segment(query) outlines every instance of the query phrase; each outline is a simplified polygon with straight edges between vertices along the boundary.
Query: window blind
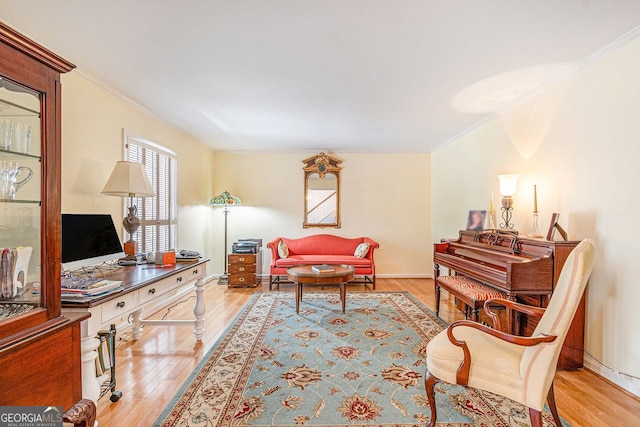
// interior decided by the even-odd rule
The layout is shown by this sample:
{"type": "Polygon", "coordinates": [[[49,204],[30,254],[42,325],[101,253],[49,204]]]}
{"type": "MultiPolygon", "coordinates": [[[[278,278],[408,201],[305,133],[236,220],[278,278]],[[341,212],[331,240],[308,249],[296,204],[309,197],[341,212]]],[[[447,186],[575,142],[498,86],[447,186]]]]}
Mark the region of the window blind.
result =
{"type": "Polygon", "coordinates": [[[133,203],[137,208],[137,215],[141,221],[141,226],[133,236],[138,245],[138,251],[143,253],[161,251],[177,248],[177,157],[175,153],[159,145],[137,137],[125,135],[125,157],[127,161],[142,163],[156,195],[155,197],[133,197],[133,203]]]}

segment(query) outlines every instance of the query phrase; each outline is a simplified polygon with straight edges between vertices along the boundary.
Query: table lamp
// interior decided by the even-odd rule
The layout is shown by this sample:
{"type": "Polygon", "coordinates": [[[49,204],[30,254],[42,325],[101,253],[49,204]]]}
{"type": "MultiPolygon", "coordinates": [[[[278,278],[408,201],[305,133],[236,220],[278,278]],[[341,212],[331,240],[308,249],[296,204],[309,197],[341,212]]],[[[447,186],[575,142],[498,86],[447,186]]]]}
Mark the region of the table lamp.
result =
{"type": "Polygon", "coordinates": [[[240,198],[231,194],[226,189],[224,192],[210,200],[210,205],[214,207],[224,207],[224,246],[224,274],[219,279],[217,283],[223,285],[228,284],[227,257],[227,251],[228,247],[227,238],[227,219],[229,211],[229,206],[242,204],[240,198]]]}
{"type": "Polygon", "coordinates": [[[144,170],[144,165],[140,163],[124,161],[118,161],[115,166],[106,184],[101,193],[106,195],[124,197],[130,197],[130,205],[128,208],[128,214],[123,220],[123,226],[129,234],[129,240],[124,243],[124,251],[128,258],[134,257],[137,252],[136,243],[133,237],[140,225],[140,219],[136,216],[137,212],[137,208],[133,203],[133,197],[154,197],[155,193],[144,170]]]}
{"type": "Polygon", "coordinates": [[[502,203],[502,218],[504,222],[500,224],[500,228],[509,229],[513,229],[514,225],[511,221],[513,209],[513,199],[512,197],[516,190],[517,179],[519,175],[517,174],[505,174],[503,175],[498,175],[500,186],[500,191],[503,196],[502,203]]]}

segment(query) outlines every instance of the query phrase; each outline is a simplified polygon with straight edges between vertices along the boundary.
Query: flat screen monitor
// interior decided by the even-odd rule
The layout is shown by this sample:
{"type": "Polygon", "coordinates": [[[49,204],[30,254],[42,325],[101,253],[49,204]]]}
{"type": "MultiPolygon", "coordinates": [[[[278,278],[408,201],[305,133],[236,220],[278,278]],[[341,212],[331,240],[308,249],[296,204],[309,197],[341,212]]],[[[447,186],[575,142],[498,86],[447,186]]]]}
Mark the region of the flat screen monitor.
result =
{"type": "Polygon", "coordinates": [[[62,214],[62,269],[71,270],[86,266],[94,266],[102,263],[124,257],[123,249],[113,221],[111,216],[107,214],[62,214]]]}

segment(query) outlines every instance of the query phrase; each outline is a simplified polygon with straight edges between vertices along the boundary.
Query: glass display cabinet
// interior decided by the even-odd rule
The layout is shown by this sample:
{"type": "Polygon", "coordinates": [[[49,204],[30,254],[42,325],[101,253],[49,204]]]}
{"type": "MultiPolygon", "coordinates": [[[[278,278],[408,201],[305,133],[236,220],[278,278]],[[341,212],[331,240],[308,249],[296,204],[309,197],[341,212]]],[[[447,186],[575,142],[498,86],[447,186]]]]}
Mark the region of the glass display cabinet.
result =
{"type": "Polygon", "coordinates": [[[71,70],[75,66],[0,22],[0,367],[0,403],[12,406],[60,406],[86,421],[95,416],[95,406],[91,402],[75,405],[82,397],[80,351],[80,322],[89,316],[61,315],[60,295],[61,179],[61,93],[60,74],[71,70]]]}
{"type": "MultiPolygon", "coordinates": [[[[42,269],[41,226],[44,190],[42,182],[41,111],[41,94],[0,75],[0,296],[0,337],[5,338],[28,324],[39,323],[45,318],[49,319],[47,293],[41,292],[42,278],[42,269]]],[[[59,314],[52,310],[51,316],[59,314]]]]}

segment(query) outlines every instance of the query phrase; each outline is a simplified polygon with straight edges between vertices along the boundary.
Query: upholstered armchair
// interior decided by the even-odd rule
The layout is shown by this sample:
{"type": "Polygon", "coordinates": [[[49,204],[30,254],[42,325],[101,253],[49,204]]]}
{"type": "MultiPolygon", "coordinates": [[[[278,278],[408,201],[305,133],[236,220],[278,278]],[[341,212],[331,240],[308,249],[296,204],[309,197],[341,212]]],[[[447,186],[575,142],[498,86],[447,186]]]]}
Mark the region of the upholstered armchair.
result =
{"type": "Polygon", "coordinates": [[[553,381],[561,348],[587,283],[594,262],[595,246],[591,240],[585,239],[571,253],[565,263],[547,309],[527,306],[503,299],[493,299],[486,301],[484,309],[494,321],[495,329],[467,320],[455,322],[431,340],[427,347],[427,371],[425,375],[425,385],[431,412],[430,426],[435,426],[437,417],[435,398],[435,384],[440,381],[478,388],[507,397],[528,407],[532,426],[542,426],[541,412],[547,399],[556,424],[561,426],[554,398],[553,381]],[[521,337],[507,334],[499,330],[498,318],[488,307],[497,303],[532,316],[541,318],[531,337],[521,337]]]}

